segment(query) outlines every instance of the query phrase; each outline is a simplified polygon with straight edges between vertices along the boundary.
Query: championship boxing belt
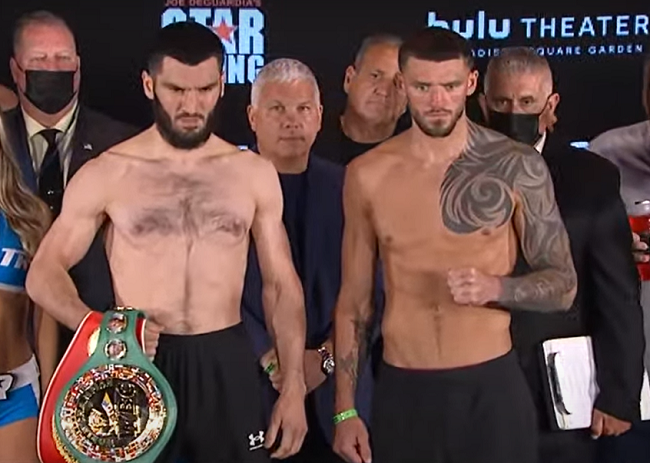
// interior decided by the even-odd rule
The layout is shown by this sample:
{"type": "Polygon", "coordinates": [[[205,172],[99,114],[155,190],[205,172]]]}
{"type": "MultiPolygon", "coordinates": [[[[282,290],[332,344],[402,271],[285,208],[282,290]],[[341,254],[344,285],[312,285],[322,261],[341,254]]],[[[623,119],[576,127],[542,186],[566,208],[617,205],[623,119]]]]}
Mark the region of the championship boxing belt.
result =
{"type": "Polygon", "coordinates": [[[92,312],[81,323],[47,390],[40,413],[38,428],[38,452],[41,463],[80,463],[113,462],[151,463],[155,460],[169,440],[176,424],[177,412],[175,398],[168,382],[143,351],[145,316],[143,312],[127,308],[118,308],[104,314],[92,312]]]}

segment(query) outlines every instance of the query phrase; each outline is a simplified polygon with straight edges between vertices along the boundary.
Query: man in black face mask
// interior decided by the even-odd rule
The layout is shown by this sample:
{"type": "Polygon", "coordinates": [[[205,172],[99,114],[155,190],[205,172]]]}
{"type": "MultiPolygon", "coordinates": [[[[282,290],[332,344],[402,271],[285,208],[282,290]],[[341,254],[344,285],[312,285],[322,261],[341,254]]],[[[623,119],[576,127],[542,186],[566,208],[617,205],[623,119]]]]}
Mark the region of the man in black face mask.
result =
{"type": "MultiPolygon", "coordinates": [[[[18,94],[19,106],[3,115],[25,182],[33,190],[46,202],[55,217],[59,214],[64,189],[70,179],[84,163],[113,145],[135,134],[136,129],[91,110],[78,101],[81,60],[77,53],[75,39],[71,30],[63,19],[49,12],[37,11],[25,15],[17,21],[13,36],[13,55],[10,60],[10,68],[18,94]]],[[[105,310],[113,305],[114,296],[106,257],[99,233],[87,255],[70,273],[82,300],[95,310],[105,310]]],[[[59,352],[64,352],[73,333],[63,328],[59,352]]]]}
{"type": "MultiPolygon", "coordinates": [[[[644,344],[642,314],[639,299],[638,277],[630,250],[631,234],[624,205],[619,194],[619,172],[613,164],[588,151],[576,149],[559,141],[556,135],[549,135],[559,97],[553,90],[551,71],[547,61],[531,48],[505,48],[489,62],[484,83],[484,93],[479,100],[488,126],[523,143],[535,146],[546,161],[554,183],[557,202],[569,235],[578,281],[578,293],[571,311],[540,315],[529,312],[513,312],[511,328],[514,343],[535,399],[540,420],[541,463],[581,463],[594,462],[597,449],[594,438],[619,435],[629,430],[631,422],[639,418],[639,401],[642,381],[644,344]],[[574,431],[552,431],[555,416],[545,407],[543,368],[540,364],[539,350],[542,342],[548,339],[586,335],[592,337],[599,389],[594,406],[591,429],[574,431]]],[[[521,260],[516,271],[525,270],[525,264],[521,260]]]]}

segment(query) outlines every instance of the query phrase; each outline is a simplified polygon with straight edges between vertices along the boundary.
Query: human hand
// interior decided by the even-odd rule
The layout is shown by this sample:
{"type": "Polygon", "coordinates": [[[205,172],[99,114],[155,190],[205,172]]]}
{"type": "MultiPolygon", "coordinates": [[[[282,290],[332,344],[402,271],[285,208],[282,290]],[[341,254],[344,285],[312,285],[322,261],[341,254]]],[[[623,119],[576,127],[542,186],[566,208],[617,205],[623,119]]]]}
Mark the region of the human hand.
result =
{"type": "Polygon", "coordinates": [[[334,452],[349,463],[371,463],[371,452],[368,432],[364,423],[359,417],[354,417],[341,422],[335,425],[334,433],[333,448],[334,452]]]}
{"type": "Polygon", "coordinates": [[[264,354],[260,360],[260,364],[262,368],[269,377],[269,381],[270,380],[273,387],[276,391],[280,391],[282,384],[282,378],[281,371],[278,358],[277,353],[275,349],[271,349],[265,354],[264,354]]]}
{"type": "Polygon", "coordinates": [[[144,349],[147,356],[152,360],[154,359],[156,352],[158,344],[160,333],[164,330],[163,326],[151,320],[152,319],[147,319],[144,324],[144,349]]]}
{"type": "Polygon", "coordinates": [[[632,249],[635,261],[638,263],[650,262],[650,255],[647,254],[648,246],[645,242],[641,240],[640,236],[636,233],[633,233],[633,238],[632,249]]]}
{"type": "Polygon", "coordinates": [[[631,423],[619,419],[605,413],[597,409],[594,409],[592,415],[592,421],[591,430],[592,438],[596,439],[602,436],[618,436],[628,431],[631,427],[631,423]]]}
{"type": "Polygon", "coordinates": [[[305,388],[304,381],[297,381],[290,387],[284,387],[274,407],[269,428],[266,434],[265,448],[270,449],[274,445],[276,440],[281,433],[280,445],[275,452],[271,454],[271,458],[284,459],[294,455],[299,452],[307,432],[307,423],[305,409],[305,388]]]}
{"type": "Polygon", "coordinates": [[[447,281],[450,290],[455,303],[466,305],[482,306],[498,300],[502,289],[500,278],[487,275],[473,268],[463,268],[449,271],[447,281]]]}

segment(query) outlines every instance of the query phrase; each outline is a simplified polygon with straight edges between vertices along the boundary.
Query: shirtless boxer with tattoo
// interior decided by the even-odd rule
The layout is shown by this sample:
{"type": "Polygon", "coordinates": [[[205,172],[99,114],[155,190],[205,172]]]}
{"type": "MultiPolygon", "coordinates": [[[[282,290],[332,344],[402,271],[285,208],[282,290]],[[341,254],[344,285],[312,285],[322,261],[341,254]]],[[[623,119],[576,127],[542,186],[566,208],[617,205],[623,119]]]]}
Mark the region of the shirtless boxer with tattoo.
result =
{"type": "Polygon", "coordinates": [[[174,462],[270,462],[269,450],[281,430],[281,442],[272,456],[283,458],[298,452],[306,431],[303,355],[305,344],[305,318],[302,289],[292,264],[286,233],[282,223],[282,194],[274,165],[251,152],[243,152],[212,134],[215,107],[223,91],[223,46],[214,32],[194,22],[177,23],[162,29],[143,75],[144,92],[153,102],[155,124],[137,136],[118,145],[85,164],[66,188],[61,215],[54,223],[34,259],[27,281],[29,295],[60,321],[75,330],[89,310],[78,297],[67,270],[83,257],[98,228],[107,219],[106,246],[118,305],[139,308],[148,315],[145,337],[146,349],[172,386],[178,402],[178,419],[174,436],[158,461],[174,462]],[[257,362],[240,319],[240,303],[251,230],[255,241],[263,282],[263,296],[267,320],[282,365],[284,380],[265,439],[257,362]]]}
{"type": "Polygon", "coordinates": [[[542,158],[531,148],[470,122],[464,112],[466,98],[474,92],[477,80],[470,45],[459,35],[446,29],[429,28],[415,34],[401,46],[399,57],[401,74],[414,124],[412,128],[353,161],[348,167],[344,192],[345,224],[343,247],[343,280],[335,316],[336,391],[335,450],[349,462],[398,463],[529,463],[537,461],[536,416],[528,388],[511,346],[508,308],[543,312],[570,308],[576,289],[576,279],[566,231],[558,213],[550,177],[542,158]],[[377,249],[382,261],[386,288],[386,306],[382,324],[384,351],[374,396],[370,440],[364,423],[355,415],[354,391],[365,348],[377,249]],[[519,247],[534,271],[524,276],[510,277],[519,247]]]}

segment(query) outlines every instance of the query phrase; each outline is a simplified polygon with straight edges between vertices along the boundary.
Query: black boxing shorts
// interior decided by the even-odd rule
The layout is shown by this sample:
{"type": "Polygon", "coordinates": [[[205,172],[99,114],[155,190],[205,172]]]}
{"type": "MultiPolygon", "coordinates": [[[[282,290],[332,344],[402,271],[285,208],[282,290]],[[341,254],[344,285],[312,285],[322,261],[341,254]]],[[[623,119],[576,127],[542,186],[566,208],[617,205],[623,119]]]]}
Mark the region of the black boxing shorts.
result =
{"type": "Polygon", "coordinates": [[[412,370],[393,367],[383,362],[380,366],[373,399],[373,409],[370,430],[373,463],[536,463],[538,459],[538,434],[536,412],[526,381],[518,363],[515,353],[511,351],[506,355],[480,364],[459,368],[436,370],[412,370]]]}
{"type": "Polygon", "coordinates": [[[219,331],[196,335],[161,335],[154,362],[170,383],[176,397],[178,409],[177,424],[172,438],[156,463],[267,463],[271,461],[269,451],[264,447],[266,426],[263,414],[261,389],[260,384],[262,374],[250,345],[250,338],[241,323],[219,331]]]}

